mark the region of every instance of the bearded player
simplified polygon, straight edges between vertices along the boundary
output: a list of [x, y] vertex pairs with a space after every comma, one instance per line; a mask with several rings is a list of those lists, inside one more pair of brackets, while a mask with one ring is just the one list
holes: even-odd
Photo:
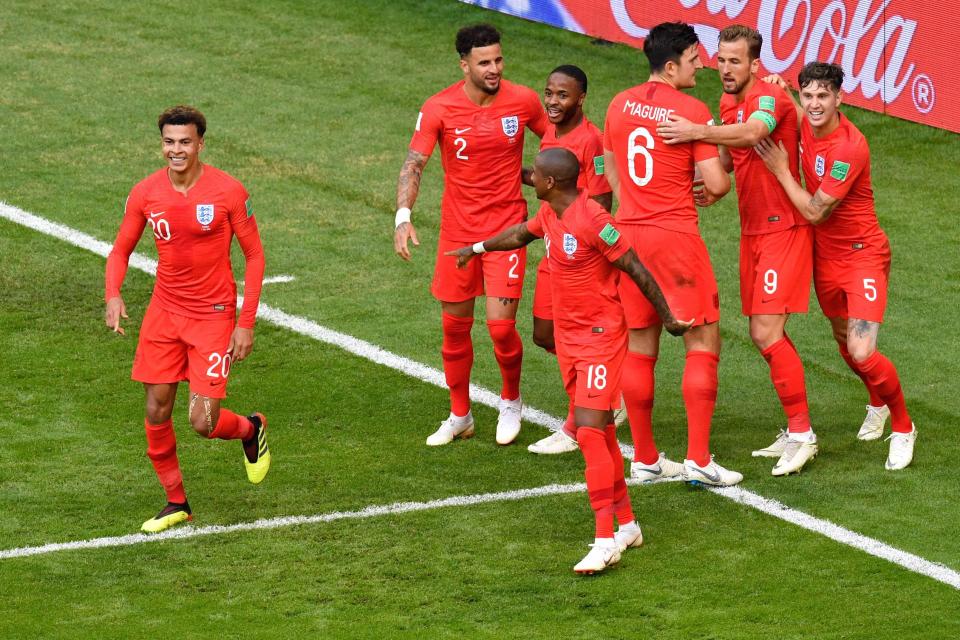
[[438, 251], [431, 293], [440, 302], [443, 334], [442, 353], [444, 373], [450, 392], [450, 414], [427, 440], [427, 445], [437, 446], [474, 435], [469, 389], [474, 353], [471, 335], [476, 298], [485, 294], [487, 325], [503, 380], [496, 433], [497, 444], [511, 444], [520, 432], [522, 407], [520, 377], [523, 348], [515, 320], [522, 289], [526, 259], [525, 249], [481, 258], [465, 269], [456, 269], [456, 259], [445, 255], [447, 250], [486, 238], [527, 218], [526, 202], [520, 190], [524, 131], [527, 127], [541, 137], [548, 122], [535, 91], [502, 79], [503, 61], [499, 32], [490, 25], [480, 24], [459, 29], [455, 40], [463, 79], [429, 98], [422, 107], [398, 181], [394, 242], [395, 252], [406, 261], [412, 259], [408, 243], [420, 244], [410, 215], [418, 194], [421, 176], [434, 147], [439, 145], [445, 174]]
[[[221, 406], [231, 365], [246, 358], [252, 350], [254, 325], [265, 265], [264, 255], [255, 218], [244, 185], [224, 172], [200, 161], [207, 121], [202, 113], [189, 106], [176, 106], [161, 113], [158, 122], [166, 167], [145, 178], [130, 191], [120, 229], [106, 265], [106, 326], [122, 335], [121, 318], [128, 318], [120, 291], [131, 255], [147, 224], [151, 229], [159, 256], [154, 291], [142, 324], [131, 377], [143, 383], [146, 395], [145, 429], [150, 459], [167, 496], [167, 505], [143, 524], [142, 531], [155, 533], [193, 518], [185, 493], [171, 417], [180, 380], [190, 381], [189, 420], [196, 434], [209, 439], [239, 440], [242, 444], [246, 471], [250, 483], [261, 483], [269, 469], [271, 458], [266, 439], [266, 420], [260, 412], [244, 418]], [[235, 235], [245, 256], [245, 301], [238, 323], [236, 315], [236, 288], [230, 261], [230, 245]]]
[[[473, 257], [491, 251], [511, 251], [543, 236], [551, 266], [551, 279], [557, 356], [565, 386], [574, 409], [576, 439], [586, 462], [585, 476], [589, 498], [595, 517], [595, 541], [587, 555], [573, 568], [578, 574], [596, 573], [619, 561], [622, 551], [642, 544], [642, 532], [634, 517], [624, 477], [623, 459], [618, 444], [612, 410], [619, 406], [621, 370], [627, 347], [626, 326], [617, 288], [617, 269], [624, 271], [657, 311], [669, 332], [680, 336], [690, 325], [675, 321], [657, 284], [621, 236], [608, 212], [576, 187], [580, 162], [570, 150], [552, 147], [538, 154], [531, 176], [538, 198], [545, 201], [534, 219], [511, 227], [494, 238], [447, 253], [457, 258], [460, 265], [467, 266]], [[614, 532], [614, 517], [620, 528]]]

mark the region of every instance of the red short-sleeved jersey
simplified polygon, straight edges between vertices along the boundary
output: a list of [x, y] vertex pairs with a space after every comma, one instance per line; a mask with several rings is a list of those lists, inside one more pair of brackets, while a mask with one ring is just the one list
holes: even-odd
[[560, 219], [547, 202], [542, 205], [535, 218], [527, 223], [528, 231], [545, 239], [547, 256], [550, 264], [556, 342], [574, 345], [596, 345], [621, 336], [627, 330], [617, 288], [617, 268], [611, 264], [629, 250], [629, 246], [621, 237], [609, 212], [581, 191], [576, 201], [569, 206]]
[[128, 257], [148, 224], [152, 229], [159, 257], [152, 303], [169, 312], [196, 319], [235, 317], [237, 291], [230, 260], [230, 246], [235, 233], [243, 243], [252, 235], [258, 256], [259, 275], [253, 278], [257, 291], [247, 290], [240, 326], [253, 328], [262, 274], [262, 254], [256, 222], [248, 202], [248, 193], [239, 181], [217, 168], [204, 164], [201, 177], [186, 195], [174, 190], [165, 168], [152, 174], [134, 186], [126, 202], [124, 218], [108, 263], [106, 282], [106, 299], [119, 295]]
[[422, 107], [410, 145], [410, 149], [429, 156], [439, 142], [445, 179], [441, 211], [441, 236], [448, 240], [460, 242], [475, 242], [492, 236], [509, 226], [525, 220], [527, 215], [526, 202], [521, 192], [521, 175], [524, 131], [527, 127], [541, 136], [548, 121], [537, 94], [531, 89], [502, 80], [494, 101], [486, 107], [479, 107], [467, 97], [462, 80], [428, 99]]
[[548, 124], [541, 141], [540, 150], [558, 147], [568, 149], [578, 158], [580, 169], [577, 186], [581, 190], [585, 190], [588, 196], [596, 196], [612, 192], [611, 188], [604, 174], [603, 155], [603, 140], [602, 133], [585, 115], [579, 125], [562, 137], [557, 137], [556, 128], [552, 122]]
[[870, 175], [870, 155], [867, 141], [860, 131], [842, 114], [838, 114], [841, 122], [835, 130], [823, 138], [816, 138], [808, 121], [804, 119], [801, 125], [801, 164], [808, 192], [814, 194], [820, 188], [827, 195], [841, 200], [827, 220], [815, 227], [816, 256], [824, 258], [847, 258], [862, 251], [881, 254], [889, 250], [886, 236], [879, 225], [875, 210]]
[[[761, 157], [750, 147], [728, 147], [734, 166], [742, 235], [754, 235], [781, 231], [800, 224], [809, 224], [797, 211], [774, 175], [767, 170]], [[735, 95], [724, 94], [719, 103], [722, 124], [740, 124], [753, 117], [759, 119], [772, 130], [769, 138], [775, 143], [782, 142], [788, 153], [791, 173], [799, 183], [799, 136], [796, 110], [792, 101], [783, 89], [777, 85], [756, 79], [754, 85], [747, 93], [742, 102], [737, 102]]]
[[617, 214], [617, 222], [650, 224], [679, 232], [698, 233], [698, 219], [692, 193], [695, 162], [719, 156], [715, 145], [699, 142], [666, 145], [656, 132], [656, 125], [674, 113], [697, 123], [712, 124], [711, 114], [704, 103], [662, 82], [648, 82], [623, 91], [615, 97], [608, 108], [604, 132], [604, 150], [614, 153], [620, 188], [620, 204]]

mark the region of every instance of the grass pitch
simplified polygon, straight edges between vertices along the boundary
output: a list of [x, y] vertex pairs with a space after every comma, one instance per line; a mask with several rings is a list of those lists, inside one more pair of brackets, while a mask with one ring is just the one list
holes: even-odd
[[[5, 144], [0, 199], [111, 242], [130, 186], [160, 165], [155, 116], [168, 105], [189, 101], [205, 111], [210, 124], [205, 160], [242, 179], [252, 194], [266, 249], [269, 275], [294, 274], [296, 281], [265, 287], [263, 302], [439, 368], [439, 309], [427, 292], [438, 225], [442, 171], [437, 157], [429, 163], [414, 216], [423, 244], [408, 265], [391, 254], [395, 179], [422, 100], [459, 78], [452, 41], [457, 26], [484, 19], [503, 29], [507, 78], [540, 89], [550, 68], [570, 61], [591, 77], [587, 113], [598, 125], [613, 94], [647, 77], [640, 53], [445, 0], [424, 1], [207, 3], [187, 12], [177, 3], [41, 2], [8, 6], [0, 20], [0, 115]], [[135, 546], [0, 560], [0, 637], [419, 637], [907, 638], [960, 636], [957, 590], [708, 493], [673, 483], [630, 490], [647, 542], [606, 575], [581, 580], [570, 571], [593, 534], [586, 496], [568, 495]], [[953, 217], [960, 152], [958, 136], [849, 108], [871, 143], [878, 212], [895, 251], [888, 311], [880, 346], [897, 365], [920, 436], [913, 468], [894, 474], [883, 471], [886, 444], [855, 441], [866, 393], [838, 356], [819, 311], [790, 320], [789, 330], [805, 361], [812, 414], [823, 452], [801, 476], [773, 479], [769, 461], [751, 459], [749, 451], [770, 441], [783, 420], [764, 364], [749, 340], [737, 297], [737, 215], [732, 195], [700, 216], [721, 289], [723, 348], [713, 450], [724, 464], [745, 473], [745, 488], [960, 571], [957, 412], [951, 399], [958, 375], [955, 307], [960, 280]], [[514, 447], [493, 444], [494, 410], [477, 406], [478, 437], [434, 451], [422, 443], [447, 412], [446, 392], [278, 327], [260, 323], [253, 357], [233, 370], [228, 407], [268, 414], [275, 465], [264, 484], [253, 488], [244, 480], [239, 445], [200, 441], [187, 429], [185, 402], [175, 414], [186, 486], [200, 526], [581, 481], [580, 456], [533, 457], [524, 448], [547, 432], [529, 424]], [[143, 449], [141, 389], [128, 378], [137, 329], [149, 296], [151, 279], [131, 269], [123, 291], [131, 316], [127, 339], [117, 339], [101, 326], [103, 259], [0, 219], [0, 435], [0, 499], [6, 507], [0, 527], [3, 548], [131, 533], [164, 500]], [[658, 369], [656, 432], [660, 449], [679, 457], [685, 444], [679, 341], [665, 341]], [[559, 416], [566, 406], [553, 360], [528, 343], [522, 388], [528, 402]], [[486, 332], [477, 321], [475, 382], [496, 390], [498, 375]], [[714, 71], [703, 71], [694, 93], [714, 109], [721, 91]], [[520, 331], [530, 333], [530, 297], [521, 304]], [[137, 250], [155, 254], [146, 238]]]

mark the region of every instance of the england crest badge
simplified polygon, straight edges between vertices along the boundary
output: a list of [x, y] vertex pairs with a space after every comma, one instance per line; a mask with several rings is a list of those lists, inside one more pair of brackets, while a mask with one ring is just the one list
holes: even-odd
[[501, 117], [502, 131], [509, 137], [513, 137], [519, 132], [519, 122], [517, 116]]
[[198, 204], [196, 208], [196, 219], [204, 227], [208, 226], [214, 219], [214, 204]]
[[818, 154], [815, 161], [815, 169], [817, 176], [822, 178], [825, 173], [825, 161], [824, 157]]
[[576, 237], [573, 235], [568, 233], [564, 233], [563, 238], [563, 250], [567, 255], [572, 257], [575, 253], [578, 247], [578, 243]]

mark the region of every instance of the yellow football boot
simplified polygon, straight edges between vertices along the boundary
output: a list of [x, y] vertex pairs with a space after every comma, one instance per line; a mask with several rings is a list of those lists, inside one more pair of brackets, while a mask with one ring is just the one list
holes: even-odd
[[[244, 464], [248, 479], [252, 484], [259, 484], [266, 476], [271, 464], [271, 456], [266, 436], [267, 421], [264, 415], [260, 413], [255, 413], [247, 418], [253, 423], [254, 432], [250, 439], [243, 441], [244, 449]], [[252, 462], [249, 458], [251, 454], [256, 456]], [[248, 453], [255, 443], [255, 450]]]
[[183, 522], [193, 520], [192, 513], [188, 503], [169, 503], [154, 517], [144, 522], [140, 530], [146, 533], [158, 533]]

